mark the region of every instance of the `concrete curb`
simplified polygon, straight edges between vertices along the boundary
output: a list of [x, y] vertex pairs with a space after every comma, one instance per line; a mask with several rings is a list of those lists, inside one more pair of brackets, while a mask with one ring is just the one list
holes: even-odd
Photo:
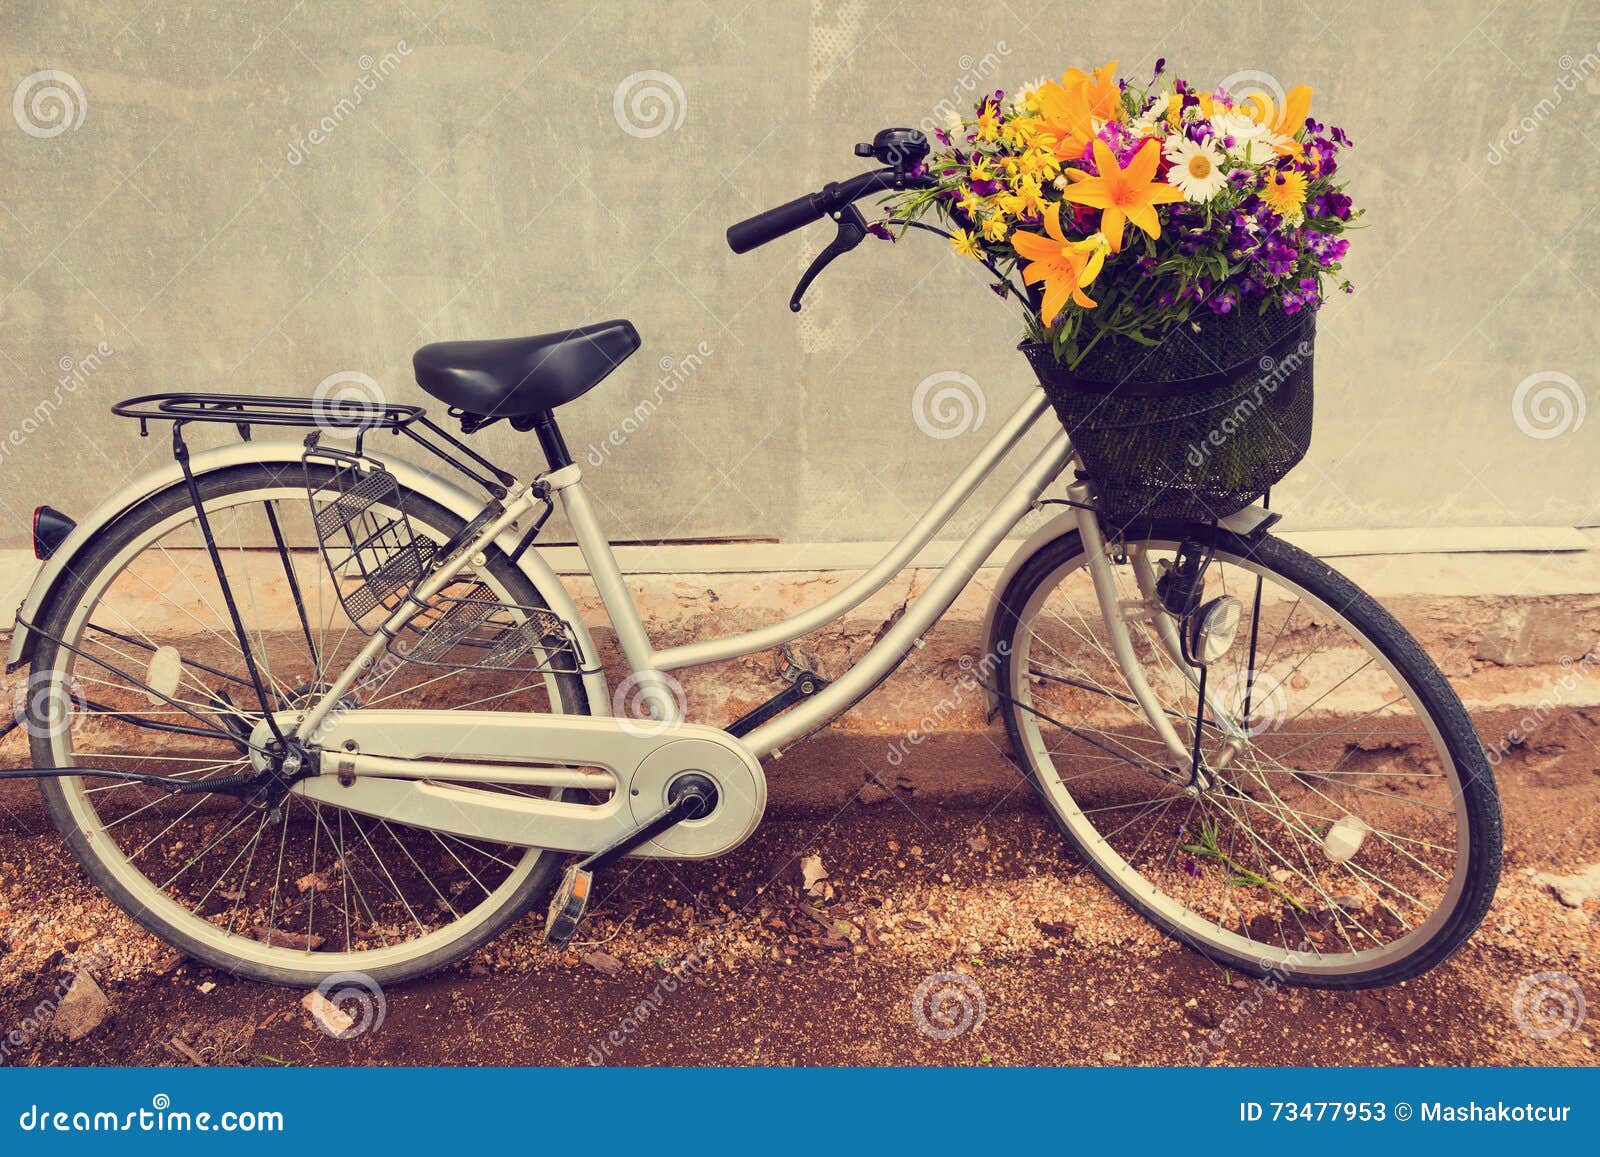
[[[1387, 606], [1440, 663], [1472, 713], [1487, 747], [1496, 759], [1524, 762], [1571, 741], [1570, 731], [1591, 736], [1600, 717], [1600, 667], [1578, 661], [1600, 641], [1600, 550], [1547, 552], [1359, 555], [1338, 559], [1337, 567]], [[866, 799], [889, 799], [896, 791], [951, 798], [995, 798], [1020, 782], [1003, 757], [1005, 735], [968, 673], [981, 658], [981, 625], [999, 570], [982, 570], [918, 650], [885, 684], [835, 724], [769, 766], [775, 802], [842, 804], [867, 785]], [[854, 578], [857, 570], [753, 571], [708, 570], [694, 573], [633, 573], [628, 581], [658, 647], [756, 628], [828, 598]], [[692, 718], [723, 725], [766, 700], [780, 687], [769, 652], [679, 674]], [[887, 621], [923, 590], [934, 571], [918, 568], [901, 575], [848, 616], [799, 641], [826, 669], [841, 670], [871, 646]], [[567, 580], [611, 670], [619, 669], [616, 643], [590, 580], [572, 575]], [[27, 758], [15, 740], [2, 758], [14, 765]], [[14, 693], [24, 674], [9, 675], [7, 690]]]

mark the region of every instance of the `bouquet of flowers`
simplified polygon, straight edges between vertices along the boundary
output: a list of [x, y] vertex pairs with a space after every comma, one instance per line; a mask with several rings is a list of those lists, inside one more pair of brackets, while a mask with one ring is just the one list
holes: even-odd
[[1057, 363], [1073, 368], [1107, 334], [1152, 346], [1201, 310], [1219, 314], [1250, 310], [1291, 314], [1319, 307], [1330, 280], [1349, 293], [1349, 283], [1337, 277], [1349, 242], [1341, 236], [1358, 213], [1336, 178], [1339, 150], [1351, 144], [1343, 130], [1310, 119], [1311, 89], [1298, 85], [1279, 98], [1263, 92], [1236, 99], [1223, 88], [1207, 92], [1166, 76], [1159, 60], [1147, 87], [1114, 77], [1116, 61], [1087, 74], [1071, 68], [1057, 81], [1040, 80], [1009, 96], [998, 90], [977, 103], [972, 120], [955, 112], [935, 135], [940, 146], [925, 161], [934, 185], [893, 197], [887, 207], [900, 221], [915, 221], [932, 211], [945, 219], [956, 251], [986, 263], [999, 279], [994, 289], [1028, 303], [1029, 338], [1050, 345]]

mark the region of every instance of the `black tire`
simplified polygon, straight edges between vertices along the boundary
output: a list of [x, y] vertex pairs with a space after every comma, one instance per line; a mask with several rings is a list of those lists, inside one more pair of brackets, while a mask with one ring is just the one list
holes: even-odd
[[[1002, 703], [1013, 756], [1069, 845], [1115, 893], [1168, 935], [1201, 952], [1220, 967], [1257, 976], [1273, 975], [1299, 986], [1350, 989], [1386, 986], [1417, 976], [1447, 960], [1477, 928], [1492, 903], [1502, 866], [1502, 823], [1496, 783], [1479, 738], [1462, 703], [1442, 672], [1405, 628], [1376, 601], [1327, 564], [1270, 534], [1253, 542], [1216, 527], [1192, 524], [1152, 524], [1126, 533], [1129, 542], [1193, 539], [1257, 564], [1308, 591], [1337, 612], [1388, 660], [1417, 694], [1459, 771], [1470, 839], [1466, 882], [1446, 920], [1426, 942], [1389, 966], [1365, 972], [1331, 976], [1300, 972], [1281, 966], [1263, 967], [1263, 962], [1204, 943], [1153, 908], [1091, 854], [1057, 812], [1031, 758], [1021, 730], [1024, 709], [1008, 698]], [[1053, 539], [1027, 560], [1001, 592], [995, 639], [1005, 644], [997, 674], [999, 689], [1013, 688], [1022, 614], [1037, 590], [1064, 566], [1084, 553], [1077, 531]]]
[[[281, 968], [239, 958], [199, 941], [146, 905], [118, 879], [96, 853], [90, 835], [79, 825], [67, 801], [68, 786], [82, 781], [47, 778], [39, 780], [47, 813], [90, 878], [144, 928], [175, 948], [224, 972], [271, 984], [302, 986], [318, 984], [331, 970], [323, 967]], [[125, 513], [85, 549], [59, 584], [40, 618], [41, 629], [32, 661], [33, 678], [46, 678], [62, 649], [52, 638], [61, 638], [96, 576], [130, 543], [192, 504], [186, 488], [182, 484], [148, 498]], [[469, 934], [446, 946], [405, 963], [362, 970], [377, 985], [405, 981], [448, 965], [490, 941], [550, 891], [564, 855], [543, 851], [525, 879], [498, 909]], [[305, 483], [300, 463], [287, 466], [256, 464], [230, 468], [200, 477], [199, 485], [205, 499]], [[519, 604], [544, 610], [546, 603], [522, 571], [496, 548], [492, 548], [483, 567]], [[412, 518], [444, 534], [455, 534], [466, 522], [420, 493], [402, 488], [400, 500]], [[589, 708], [583, 685], [568, 659], [554, 678], [563, 714], [588, 714]], [[57, 766], [50, 736], [35, 733], [31, 743], [35, 765], [42, 768]], [[560, 798], [576, 799], [580, 794], [568, 790]]]

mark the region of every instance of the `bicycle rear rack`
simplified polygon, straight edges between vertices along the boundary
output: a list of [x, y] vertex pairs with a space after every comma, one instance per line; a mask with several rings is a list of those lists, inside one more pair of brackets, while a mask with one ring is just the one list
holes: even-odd
[[319, 444], [323, 432], [354, 434], [354, 453], [362, 455], [366, 436], [373, 430], [386, 430], [408, 438], [480, 485], [496, 498], [503, 497], [516, 476], [497, 466], [427, 417], [426, 410], [420, 406], [362, 402], [348, 407], [333, 399], [216, 393], [177, 392], [145, 395], [125, 400], [111, 407], [114, 414], [139, 420], [141, 436], [148, 436], [151, 421], [171, 421], [176, 445], [182, 425], [192, 422], [233, 425], [245, 441], [251, 440], [251, 428], [261, 426], [312, 429], [307, 445]]

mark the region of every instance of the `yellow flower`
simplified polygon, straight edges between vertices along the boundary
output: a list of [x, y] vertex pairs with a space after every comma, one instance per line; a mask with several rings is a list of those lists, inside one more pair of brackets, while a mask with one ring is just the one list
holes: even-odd
[[969, 179], [973, 182], [993, 180], [995, 175], [993, 171], [989, 166], [989, 157], [981, 156], [972, 163], [969, 169]]
[[1040, 181], [1035, 177], [1029, 176], [1019, 181], [1013, 192], [1012, 203], [1015, 207], [1008, 210], [1015, 216], [1022, 216], [1043, 213], [1045, 205]]
[[1029, 146], [1039, 134], [1040, 124], [1032, 117], [1019, 117], [1007, 121], [1000, 130], [1001, 139], [1008, 146], [1019, 149]]
[[951, 248], [958, 254], [975, 259], [981, 259], [981, 252], [972, 233], [965, 230], [956, 230], [951, 239]]
[[1043, 214], [1045, 235], [1022, 231], [1013, 234], [1012, 245], [1020, 258], [1028, 262], [1021, 270], [1025, 284], [1044, 282], [1045, 287], [1040, 310], [1041, 322], [1047, 326], [1052, 325], [1069, 300], [1083, 308], [1094, 308], [1096, 303], [1083, 292], [1083, 288], [1092, 283], [1100, 270], [1109, 246], [1101, 235], [1080, 242], [1069, 242], [1064, 235], [1059, 222], [1060, 202], [1052, 202]]
[[1261, 192], [1261, 197], [1271, 209], [1281, 217], [1288, 218], [1298, 215], [1304, 204], [1307, 192], [1307, 183], [1303, 174], [1293, 170], [1275, 172], [1268, 177]]
[[1020, 167], [1024, 174], [1037, 174], [1046, 179], [1051, 179], [1060, 173], [1060, 162], [1051, 150], [1040, 148], [1031, 148], [1021, 156]]
[[1160, 145], [1154, 138], [1149, 138], [1124, 170], [1110, 148], [1098, 138], [1092, 142], [1098, 177], [1085, 177], [1080, 172], [1063, 192], [1063, 199], [1102, 210], [1101, 227], [1111, 253], [1120, 252], [1125, 223], [1130, 222], [1154, 239], [1160, 237], [1160, 223], [1156, 205], [1184, 200], [1184, 193], [1174, 186], [1154, 179], [1160, 157]]
[[996, 213], [983, 220], [982, 225], [983, 236], [986, 241], [997, 243], [1004, 241], [1008, 230], [1008, 226], [1002, 213]]
[[995, 141], [999, 135], [999, 118], [994, 108], [986, 104], [977, 121], [977, 136], [980, 141], [989, 142]]

